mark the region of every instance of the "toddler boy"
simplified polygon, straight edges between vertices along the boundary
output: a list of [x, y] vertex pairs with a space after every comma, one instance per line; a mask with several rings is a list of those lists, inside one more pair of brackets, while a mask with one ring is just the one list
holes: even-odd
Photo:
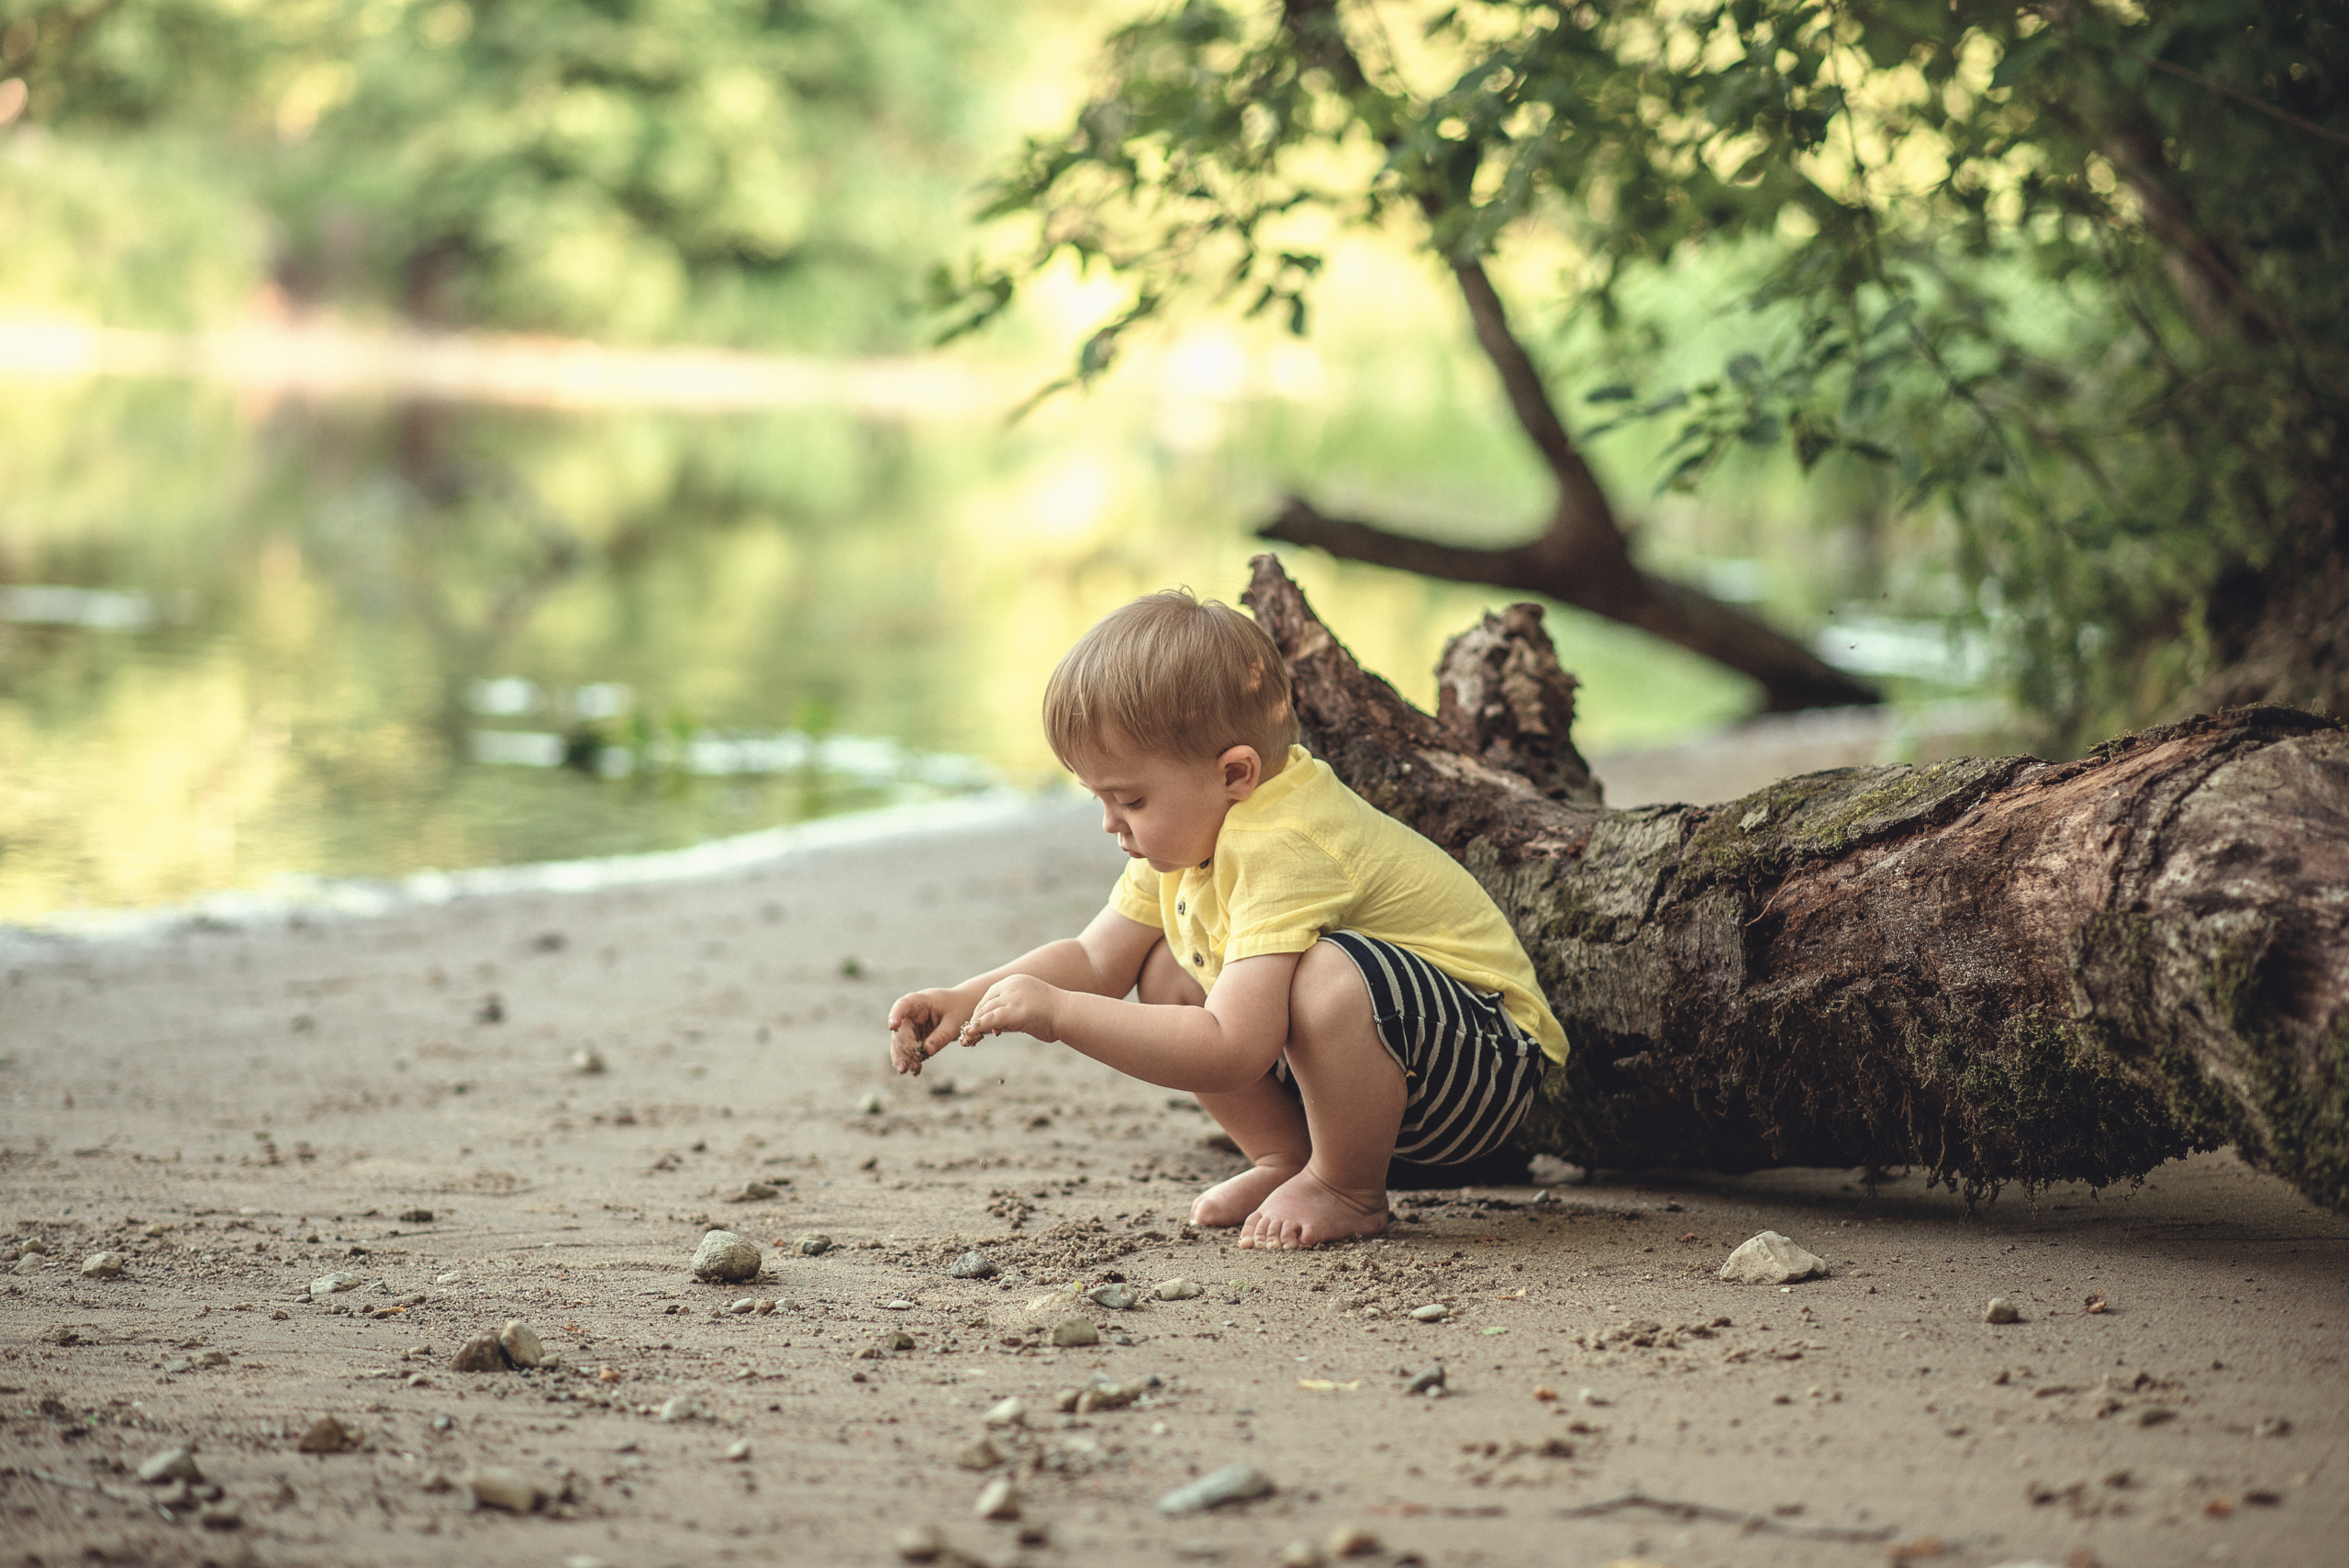
[[1381, 1230], [1388, 1219], [1385, 1179], [1390, 1155], [1437, 1165], [1470, 1160], [1501, 1143], [1531, 1106], [1546, 1058], [1563, 1061], [1566, 1043], [1511, 928], [1472, 875], [1431, 841], [1364, 801], [1299, 744], [1286, 672], [1272, 639], [1239, 611], [1174, 590], [1139, 599], [1101, 621], [1064, 657], [1048, 684], [1043, 715], [1054, 753], [1103, 804], [1103, 825], [1132, 860], [1087, 928], [959, 984], [901, 996], [888, 1014], [893, 1065], [910, 1073], [948, 1043], [1011, 1031], [1062, 1043], [1138, 1079], [1194, 1094], [1252, 1163], [1250, 1169], [1205, 1191], [1192, 1207], [1194, 1224], [1241, 1228], [1241, 1247], [1301, 1248]]

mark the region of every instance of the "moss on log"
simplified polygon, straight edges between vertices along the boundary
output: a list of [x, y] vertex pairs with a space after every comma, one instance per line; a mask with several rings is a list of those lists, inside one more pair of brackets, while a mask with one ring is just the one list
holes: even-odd
[[2121, 738], [2073, 763], [2014, 757], [1826, 771], [1715, 806], [1602, 809], [1558, 717], [1572, 695], [1532, 606], [1514, 606], [1447, 651], [1442, 724], [1354, 663], [1267, 554], [1245, 598], [1287, 658], [1308, 743], [1364, 795], [1448, 849], [1483, 882], [1515, 924], [1575, 1048], [1520, 1136], [1527, 1148], [1603, 1167], [1918, 1166], [1971, 1197], [2016, 1183], [2133, 1181], [2168, 1158], [2228, 1143], [2326, 1207], [2349, 1209], [2349, 733], [2338, 723], [2284, 707], [2243, 708]]

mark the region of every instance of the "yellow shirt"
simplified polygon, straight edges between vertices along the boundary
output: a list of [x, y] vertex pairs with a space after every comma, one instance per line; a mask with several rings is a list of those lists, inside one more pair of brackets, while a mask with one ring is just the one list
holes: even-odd
[[1542, 996], [1531, 963], [1508, 922], [1472, 874], [1431, 841], [1361, 798], [1302, 746], [1291, 746], [1284, 769], [1228, 811], [1209, 862], [1163, 874], [1140, 859], [1130, 863], [1112, 894], [1111, 907], [1139, 923], [1156, 928], [1205, 989], [1211, 989], [1225, 964], [1265, 953], [1304, 952], [1325, 932], [1347, 929], [1402, 947], [1473, 989], [1500, 995], [1505, 1009], [1553, 1062], [1565, 1060], [1565, 1035]]

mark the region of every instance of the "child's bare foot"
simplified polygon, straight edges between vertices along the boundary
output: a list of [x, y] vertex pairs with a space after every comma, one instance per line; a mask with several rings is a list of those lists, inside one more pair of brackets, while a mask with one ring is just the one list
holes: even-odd
[[1285, 1250], [1313, 1247], [1335, 1240], [1378, 1233], [1389, 1221], [1385, 1188], [1355, 1194], [1328, 1185], [1308, 1168], [1300, 1171], [1268, 1195], [1245, 1222], [1238, 1243], [1241, 1247]]
[[1206, 1190], [1194, 1203], [1189, 1218], [1193, 1225], [1207, 1228], [1224, 1228], [1241, 1225], [1258, 1210], [1264, 1199], [1297, 1173], [1299, 1166], [1255, 1166]]

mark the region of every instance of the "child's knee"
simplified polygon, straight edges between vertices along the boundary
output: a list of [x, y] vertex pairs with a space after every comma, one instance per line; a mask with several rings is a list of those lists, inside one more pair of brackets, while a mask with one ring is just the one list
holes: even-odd
[[1136, 998], [1144, 1004], [1158, 1005], [1204, 1006], [1207, 995], [1162, 938], [1153, 944], [1143, 962], [1137, 983]]
[[1322, 1039], [1336, 1034], [1357, 1034], [1368, 1037], [1375, 1031], [1367, 986], [1353, 960], [1336, 945], [1322, 941], [1302, 953], [1290, 987], [1291, 1034]]

